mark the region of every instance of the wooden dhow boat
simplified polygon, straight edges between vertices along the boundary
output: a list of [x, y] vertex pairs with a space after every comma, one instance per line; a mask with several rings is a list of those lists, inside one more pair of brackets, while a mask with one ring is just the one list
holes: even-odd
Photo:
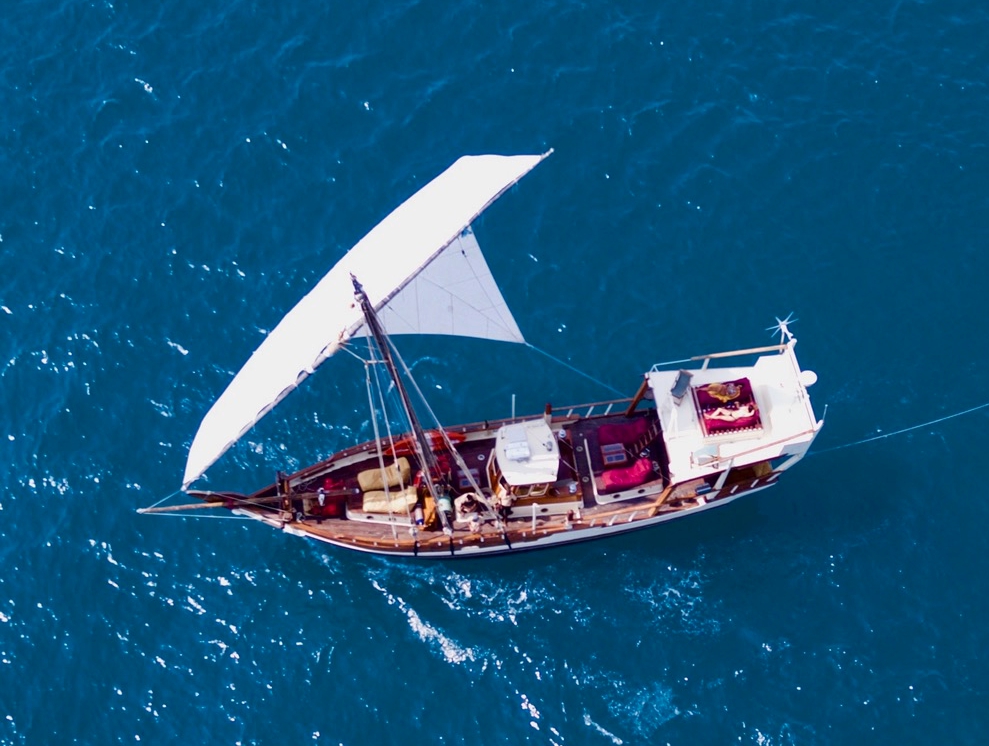
[[[182, 488], [197, 503], [145, 508], [142, 513], [214, 508], [255, 519], [286, 533], [375, 554], [431, 558], [488, 556], [590, 540], [648, 527], [714, 508], [774, 485], [781, 474], [804, 456], [824, 422], [816, 418], [807, 391], [817, 376], [799, 367], [787, 321], [779, 322], [780, 344], [701, 356], [652, 366], [631, 398], [547, 409], [539, 414], [444, 427], [437, 421], [392, 340], [398, 334], [443, 334], [525, 343], [481, 252], [470, 225], [489, 205], [546, 157], [538, 156], [464, 156], [401, 205], [352, 248], [266, 338], [205, 416], [190, 448]], [[373, 441], [357, 444], [249, 494], [191, 489], [207, 468], [329, 357], [344, 349], [363, 360], [374, 429]], [[400, 412], [388, 412], [382, 387], [395, 386]], [[408, 424], [404, 432], [391, 432], [396, 417]]]

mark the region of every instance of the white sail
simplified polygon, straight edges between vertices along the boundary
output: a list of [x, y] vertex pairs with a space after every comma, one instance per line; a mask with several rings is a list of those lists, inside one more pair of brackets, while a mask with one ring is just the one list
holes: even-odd
[[[430, 334], [464, 336], [521, 343], [525, 341], [487, 265], [472, 230], [468, 227], [377, 313], [388, 334]], [[355, 335], [363, 334], [363, 326]]]
[[191, 445], [182, 485], [187, 488], [234, 443], [343, 344], [363, 328], [363, 315], [354, 300], [351, 273], [360, 280], [371, 303], [380, 311], [388, 331], [423, 333], [443, 333], [522, 342], [522, 337], [470, 232], [464, 232], [473, 220], [497, 198], [551, 152], [528, 156], [463, 156], [396, 209], [359, 241], [280, 322], [244, 365], [206, 415]]

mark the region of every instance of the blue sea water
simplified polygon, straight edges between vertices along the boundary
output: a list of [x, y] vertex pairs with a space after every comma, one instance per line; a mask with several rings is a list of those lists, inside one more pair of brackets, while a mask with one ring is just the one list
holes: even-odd
[[[984, 475], [989, 409], [852, 447], [837, 448], [989, 403], [986, 297], [989, 235], [989, 8], [960, 0], [878, 2], [545, 0], [167, 3], [11, 0], [0, 14], [0, 469], [0, 743], [638, 744], [985, 743], [989, 729], [989, 512]], [[133, 512], [178, 488], [190, 439], [213, 400], [280, 316], [375, 222], [463, 153], [538, 153], [556, 152], [479, 220], [475, 230], [525, 334], [535, 345], [625, 391], [652, 362], [765, 343], [774, 317], [795, 313], [801, 363], [819, 373], [814, 405], [828, 420], [812, 455], [774, 489], [706, 515], [604, 542], [487, 561], [441, 564], [389, 561], [311, 545], [247, 522], [143, 517]], [[521, 411], [608, 397], [608, 392], [530, 350], [468, 340], [402, 340], [444, 422], [505, 415], [515, 394]], [[348, 360], [333, 360], [210, 470], [210, 483], [246, 489], [370, 434], [359, 371]]]

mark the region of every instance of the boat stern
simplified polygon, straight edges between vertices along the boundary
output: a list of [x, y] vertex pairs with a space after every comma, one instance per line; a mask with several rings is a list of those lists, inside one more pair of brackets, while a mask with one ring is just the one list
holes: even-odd
[[792, 338], [780, 345], [702, 356], [678, 363], [653, 366], [647, 377], [661, 423], [669, 459], [671, 482], [676, 483], [704, 480], [712, 489], [721, 487], [732, 471], [771, 481], [805, 455], [823, 424], [814, 414], [808, 390], [818, 378], [811, 370], [801, 370], [794, 351], [796, 339]]

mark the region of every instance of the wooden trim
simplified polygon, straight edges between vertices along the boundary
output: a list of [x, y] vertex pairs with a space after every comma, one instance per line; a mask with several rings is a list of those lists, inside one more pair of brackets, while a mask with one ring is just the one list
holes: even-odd
[[203, 502], [191, 504], [185, 504], [168, 506], [141, 508], [137, 509], [137, 513], [142, 514], [151, 514], [179, 512], [212, 508], [225, 507], [226, 503], [222, 501], [216, 502]]
[[689, 358], [689, 360], [694, 361], [740, 356], [765, 352], [782, 352], [786, 349], [786, 345], [773, 345], [761, 347], [751, 348], [727, 352], [708, 354]]
[[625, 412], [625, 417], [632, 417], [636, 408], [643, 398], [648, 390], [649, 384], [648, 376], [644, 376], [643, 381]]

